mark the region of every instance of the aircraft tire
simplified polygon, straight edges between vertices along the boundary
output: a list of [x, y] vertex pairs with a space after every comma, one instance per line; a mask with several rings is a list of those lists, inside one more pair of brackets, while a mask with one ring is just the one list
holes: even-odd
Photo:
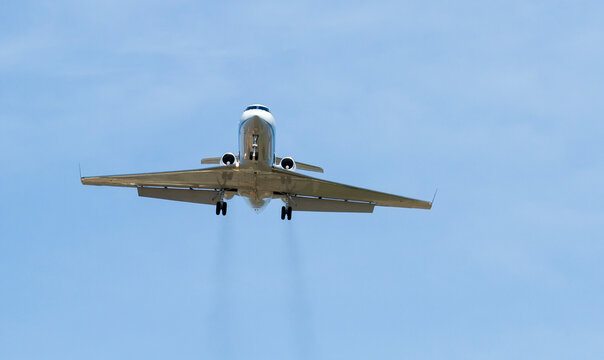
[[216, 215], [219, 215], [221, 211], [221, 202], [217, 202], [216, 205]]
[[226, 202], [222, 202], [222, 215], [225, 216], [227, 212], [227, 204]]
[[284, 220], [286, 216], [286, 210], [285, 206], [282, 206], [281, 211], [281, 219]]
[[288, 207], [287, 210], [287, 219], [290, 220], [291, 220], [292, 216], [292, 207]]

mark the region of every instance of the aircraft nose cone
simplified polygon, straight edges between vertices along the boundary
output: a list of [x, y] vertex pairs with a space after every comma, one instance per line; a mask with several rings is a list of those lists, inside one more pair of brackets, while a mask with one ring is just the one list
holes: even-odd
[[263, 120], [260, 116], [256, 115], [252, 116], [253, 117], [248, 118], [246, 122], [252, 125], [257, 125]]

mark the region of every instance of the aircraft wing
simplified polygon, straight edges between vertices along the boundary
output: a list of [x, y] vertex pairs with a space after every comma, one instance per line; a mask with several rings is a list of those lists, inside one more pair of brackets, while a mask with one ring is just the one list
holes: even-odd
[[[361, 212], [372, 212], [375, 206], [381, 206], [428, 209], [433, 205], [429, 202], [370, 190], [314, 178], [291, 171], [274, 168], [272, 170], [256, 173], [253, 178], [259, 189], [273, 193], [275, 197], [291, 200], [293, 209], [297, 211]], [[171, 200], [213, 204], [219, 195], [219, 191], [233, 193], [243, 184], [249, 185], [245, 179], [247, 175], [240, 172], [236, 166], [222, 166], [205, 169], [90, 177], [81, 177], [81, 183], [87, 185], [98, 185], [128, 187], [137, 187], [140, 196]]]
[[[373, 206], [382, 206], [423, 209], [431, 209], [432, 203], [428, 201], [419, 200], [375, 191], [310, 177], [295, 172], [274, 168], [269, 176], [273, 178], [269, 181], [274, 188], [273, 192], [278, 196], [291, 196], [295, 204], [297, 198], [302, 198], [301, 203], [305, 204], [298, 210], [294, 205], [294, 210], [319, 211], [347, 211], [345, 210], [337, 210], [337, 208], [358, 208], [365, 211], [360, 211], [348, 210], [356, 212], [372, 212]], [[334, 208], [334, 210], [317, 210], [321, 208]], [[365, 205], [371, 206], [371, 209], [361, 207]], [[349, 206], [343, 206], [347, 203], [341, 200], [348, 201]], [[340, 200], [337, 204], [332, 200]], [[316, 202], [321, 199], [323, 202]], [[311, 203], [314, 205], [305, 205]], [[330, 201], [329, 205], [326, 201]]]
[[101, 185], [112, 186], [135, 187], [147, 186], [158, 187], [192, 188], [209, 189], [236, 189], [238, 184], [238, 180], [233, 166], [221, 166], [205, 169], [165, 172], [148, 173], [121, 175], [90, 177], [82, 177], [81, 182], [85, 185]]

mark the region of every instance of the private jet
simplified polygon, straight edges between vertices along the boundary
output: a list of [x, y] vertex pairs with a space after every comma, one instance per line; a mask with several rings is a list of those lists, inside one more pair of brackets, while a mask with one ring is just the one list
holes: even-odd
[[291, 220], [293, 211], [372, 213], [375, 206], [426, 209], [431, 209], [433, 201], [425, 201], [384, 193], [324, 180], [301, 174], [297, 170], [324, 173], [323, 168], [296, 161], [291, 157], [275, 157], [275, 139], [276, 127], [275, 120], [268, 107], [256, 103], [245, 108], [239, 123], [239, 150], [237, 154], [230, 152], [218, 157], [202, 159], [200, 164], [217, 166], [191, 170], [88, 177], [80, 177], [82, 184], [107, 186], [136, 187], [139, 196], [153, 198], [213, 205], [217, 215], [227, 215], [227, 201], [236, 195], [244, 197], [255, 211], [259, 211], [267, 206], [272, 199], [281, 199], [285, 205], [281, 207], [280, 219]]

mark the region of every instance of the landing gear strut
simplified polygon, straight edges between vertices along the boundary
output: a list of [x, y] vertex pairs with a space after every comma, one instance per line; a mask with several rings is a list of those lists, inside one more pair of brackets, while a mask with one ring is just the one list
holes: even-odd
[[223, 201], [221, 201], [216, 203], [216, 215], [220, 215], [221, 212], [223, 216], [225, 216], [227, 212], [227, 203]]
[[288, 207], [282, 206], [281, 213], [281, 219], [284, 220], [286, 216], [287, 218], [287, 220], [291, 220], [292, 214], [292, 207]]
[[249, 159], [252, 160], [258, 160], [258, 141], [259, 135], [255, 135], [254, 133], [253, 137], [252, 150], [250, 153]]

